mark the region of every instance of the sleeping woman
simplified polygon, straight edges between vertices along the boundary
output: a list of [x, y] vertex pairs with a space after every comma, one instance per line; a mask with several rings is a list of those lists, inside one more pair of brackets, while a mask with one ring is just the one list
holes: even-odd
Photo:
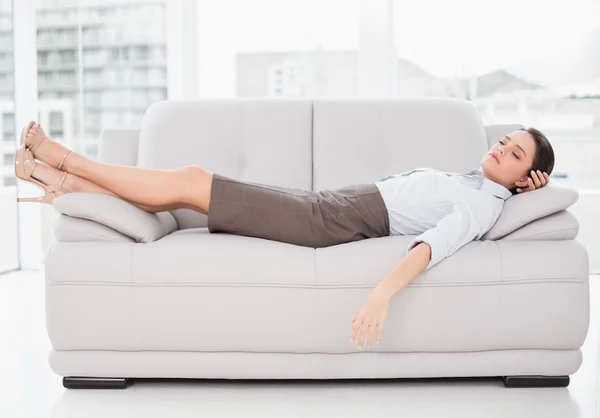
[[316, 191], [243, 181], [215, 173], [196, 165], [188, 165], [172, 169], [154, 169], [103, 163], [91, 160], [50, 139], [36, 122], [31, 122], [22, 130], [20, 147], [15, 156], [15, 174], [19, 179], [34, 183], [45, 192], [42, 197], [18, 198], [18, 202], [39, 202], [51, 204], [55, 198], [65, 193], [84, 192], [102, 193], [120, 198], [142, 209], [153, 213], [178, 209], [189, 209], [206, 215], [208, 230], [212, 233], [226, 233], [278, 241], [289, 244], [319, 248], [392, 235], [415, 235], [407, 247], [405, 256], [394, 270], [374, 288], [352, 319], [351, 342], [358, 336], [359, 350], [365, 342], [370, 349], [377, 328], [376, 342], [380, 341], [390, 298], [410, 282], [422, 271], [431, 268], [474, 239], [480, 239], [494, 224], [500, 215], [505, 201], [513, 195], [535, 190], [547, 184], [554, 165], [554, 152], [546, 136], [534, 128], [522, 128], [503, 136], [483, 155], [479, 166], [466, 173], [452, 173], [425, 167], [390, 175], [374, 182]]

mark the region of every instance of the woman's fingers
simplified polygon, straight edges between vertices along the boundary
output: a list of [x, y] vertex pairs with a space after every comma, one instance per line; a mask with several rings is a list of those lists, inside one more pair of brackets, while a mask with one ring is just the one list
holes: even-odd
[[[363, 327], [361, 331], [361, 335], [358, 344], [358, 348], [361, 349], [365, 344], [367, 349], [370, 349], [374, 342], [373, 337], [375, 333], [375, 328], [378, 327], [378, 321], [373, 319], [363, 323]], [[379, 335], [381, 335], [381, 331], [382, 327], [379, 327]]]
[[521, 186], [516, 189], [517, 193], [521, 193], [538, 189], [547, 185], [550, 179], [547, 173], [539, 170], [535, 171], [531, 170], [531, 177], [528, 177], [527, 180], [514, 182], [516, 186]]
[[373, 336], [375, 332], [375, 329], [377, 325], [378, 324], [374, 323], [369, 327], [369, 333], [367, 343], [367, 348], [370, 349], [372, 345], [373, 341]]
[[532, 171], [532, 177], [536, 188], [538, 188], [542, 187], [542, 184], [540, 180], [539, 176], [541, 176], [541, 172], [539, 175], [539, 169], [538, 172]]
[[376, 343], [380, 343], [379, 342], [381, 339], [382, 334], [384, 326], [385, 320], [385, 318], [382, 318], [378, 325], [378, 333]]
[[537, 170], [537, 176], [540, 182], [540, 185], [537, 187], [541, 187], [545, 186], [546, 182], [546, 180], [543, 174], [540, 170]]
[[[358, 315], [353, 320], [354, 323], [352, 328], [351, 339], [352, 343], [358, 335], [358, 343], [359, 349], [363, 342], [366, 331], [368, 327], [368, 323], [364, 320], [362, 316]], [[360, 335], [359, 333], [360, 328]]]
[[364, 320], [360, 318], [353, 319], [354, 324], [352, 329], [351, 338], [351, 342], [355, 342], [354, 341], [358, 333], [358, 348], [361, 349], [363, 345], [367, 345], [366, 349], [367, 348], [371, 348], [374, 342], [373, 337], [375, 334], [375, 328], [378, 327], [377, 343], [380, 339], [382, 334], [383, 322], [372, 319], [368, 320]]
[[362, 321], [357, 318], [353, 319], [354, 324], [353, 325], [351, 335], [351, 339], [350, 337], [351, 342], [353, 342], [356, 336], [357, 332], [361, 325]]
[[538, 186], [537, 185], [536, 180], [539, 184], [539, 180], [537, 180], [537, 175], [533, 169], [530, 173], [530, 176], [532, 180], [531, 183], [533, 184], [534, 188]]
[[365, 336], [367, 332], [371, 326], [370, 323], [366, 322], [368, 323], [363, 322], [363, 327], [361, 328], [359, 341], [358, 342], [358, 348], [362, 348], [362, 347], [365, 342]]

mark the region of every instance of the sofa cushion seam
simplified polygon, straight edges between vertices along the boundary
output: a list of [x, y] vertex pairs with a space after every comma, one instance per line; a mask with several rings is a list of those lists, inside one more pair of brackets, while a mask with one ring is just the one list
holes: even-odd
[[[57, 228], [58, 231], [65, 232], [81, 234], [93, 235], [101, 237], [111, 238], [115, 238], [114, 237], [110, 235], [106, 235], [99, 233], [89, 232], [77, 230], [73, 230], [67, 229], [60, 227], [62, 228]], [[63, 242], [75, 242], [76, 240], [58, 240], [56, 241]], [[134, 239], [124, 234], [121, 234], [125, 237]], [[120, 242], [126, 242], [121, 239]], [[115, 231], [116, 233], [120, 233], [119, 231]]]
[[[92, 281], [53, 281], [52, 284], [57, 285], [91, 285], [122, 286], [175, 287], [179, 286], [184, 287], [266, 287], [293, 288], [311, 288], [334, 289], [347, 289], [372, 288], [372, 284], [354, 285], [321, 285], [317, 286], [309, 284], [285, 284], [269, 283], [264, 284], [250, 283], [199, 282], [157, 283], [151, 283]], [[524, 280], [473, 282], [445, 283], [410, 283], [406, 286], [413, 287], [445, 287], [468, 286], [511, 285], [515, 285], [541, 283], [581, 283], [585, 281], [576, 277], [571, 279], [566, 278], [556, 279], [552, 278], [550, 279], [534, 279]]]
[[[571, 228], [567, 228], [551, 230], [534, 234], [528, 235], [527, 236], [515, 239], [516, 240], [526, 240], [526, 238], [528, 238], [544, 234], [559, 232], [570, 231], [576, 230], [580, 227], [575, 227]], [[567, 238], [563, 240], [571, 240], [574, 238]]]

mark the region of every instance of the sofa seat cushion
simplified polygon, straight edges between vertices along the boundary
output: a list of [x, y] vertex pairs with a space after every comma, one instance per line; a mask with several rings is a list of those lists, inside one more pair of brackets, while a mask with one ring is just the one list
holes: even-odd
[[[370, 292], [400, 261], [412, 236], [391, 236], [364, 240], [316, 249], [257, 238], [221, 233], [210, 234], [205, 227], [177, 231], [152, 243], [98, 242], [56, 242], [51, 246], [47, 266], [47, 320], [49, 336], [55, 350], [118, 350], [291, 352], [356, 353], [356, 345], [349, 342], [352, 318]], [[392, 298], [379, 350], [393, 352], [455, 352], [489, 350], [545, 349], [576, 350], [583, 344], [589, 323], [587, 252], [577, 241], [488, 241], [472, 241], [431, 269], [422, 273]]]

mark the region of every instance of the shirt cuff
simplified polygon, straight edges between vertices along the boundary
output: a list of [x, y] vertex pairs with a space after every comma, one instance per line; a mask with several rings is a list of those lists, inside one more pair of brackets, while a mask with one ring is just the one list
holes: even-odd
[[443, 247], [443, 243], [440, 242], [438, 237], [434, 233], [430, 233], [431, 229], [426, 231], [412, 240], [408, 245], [406, 250], [406, 254], [421, 242], [427, 243], [431, 248], [431, 255], [430, 260], [424, 270], [428, 270], [429, 269], [438, 263], [443, 260], [444, 256]]

